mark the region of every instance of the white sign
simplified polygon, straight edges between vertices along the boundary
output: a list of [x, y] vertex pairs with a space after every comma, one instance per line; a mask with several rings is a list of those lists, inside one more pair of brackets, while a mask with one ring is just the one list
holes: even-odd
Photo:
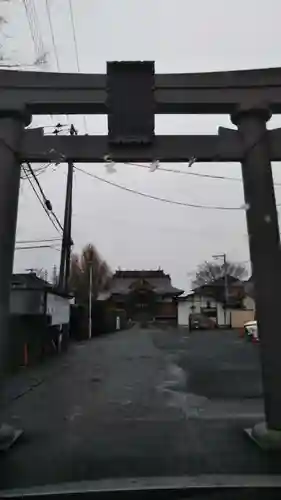
[[51, 316], [51, 325], [57, 325], [68, 324], [70, 320], [70, 302], [68, 298], [57, 295], [51, 293], [47, 293], [47, 300], [46, 309], [47, 315]]

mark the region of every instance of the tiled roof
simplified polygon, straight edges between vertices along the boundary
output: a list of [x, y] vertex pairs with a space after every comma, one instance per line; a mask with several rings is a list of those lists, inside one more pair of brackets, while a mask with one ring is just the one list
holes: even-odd
[[113, 294], [129, 294], [132, 290], [133, 283], [137, 283], [140, 279], [143, 280], [149, 284], [154, 292], [161, 295], [167, 294], [180, 295], [183, 291], [179, 289], [172, 286], [171, 279], [169, 275], [160, 270], [153, 271], [149, 270], [148, 271], [142, 270], [140, 271], [134, 270], [132, 271], [118, 271], [113, 275], [110, 291]]
[[165, 272], [161, 269], [156, 269], [158, 270], [117, 270], [114, 275], [114, 278], [131, 279], [135, 280], [138, 279], [142, 278], [146, 279], [159, 278], [166, 278], [170, 279], [170, 275], [163, 273]]
[[[224, 277], [220, 277], [220, 278], [210, 283], [201, 286], [194, 289], [194, 292], [199, 295], [212, 297], [221, 302], [225, 301], [225, 281]], [[228, 290], [228, 297], [227, 304], [235, 304], [240, 302], [245, 293], [244, 282], [243, 282], [232, 276], [227, 276]]]

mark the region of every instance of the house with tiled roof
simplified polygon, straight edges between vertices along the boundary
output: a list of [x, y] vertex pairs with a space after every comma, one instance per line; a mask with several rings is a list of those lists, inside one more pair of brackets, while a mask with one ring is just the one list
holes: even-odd
[[113, 276], [109, 290], [98, 297], [99, 301], [106, 302], [109, 308], [117, 310], [125, 310], [128, 318], [137, 321], [177, 321], [177, 307], [176, 298], [184, 292], [182, 290], [173, 286], [170, 275], [165, 273], [161, 268], [156, 270], [117, 270]]
[[177, 298], [178, 306], [178, 322], [179, 326], [187, 326], [190, 322], [190, 318], [192, 314], [201, 314], [212, 319], [216, 327], [230, 327], [237, 328], [242, 326], [247, 321], [254, 319], [255, 313], [254, 303], [247, 291], [244, 282], [228, 274], [227, 279], [227, 298], [225, 291], [225, 277], [220, 277], [196, 288], [190, 292]]

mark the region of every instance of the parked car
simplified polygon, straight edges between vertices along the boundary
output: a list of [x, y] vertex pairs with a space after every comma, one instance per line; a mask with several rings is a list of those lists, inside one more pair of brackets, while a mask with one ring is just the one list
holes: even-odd
[[244, 324], [244, 329], [245, 335], [249, 341], [258, 342], [259, 340], [258, 329], [256, 320], [252, 321], [249, 321]]
[[189, 330], [200, 330], [207, 329], [205, 330], [214, 329], [216, 326], [215, 320], [203, 314], [197, 313], [191, 313], [189, 317]]

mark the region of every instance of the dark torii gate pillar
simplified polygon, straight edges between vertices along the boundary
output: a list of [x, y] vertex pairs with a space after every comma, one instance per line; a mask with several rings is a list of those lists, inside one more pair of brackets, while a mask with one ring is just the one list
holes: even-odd
[[[0, 381], [2, 381], [6, 371], [10, 354], [9, 349], [10, 344], [9, 339], [9, 329], [10, 295], [11, 277], [13, 268], [13, 264], [17, 218], [21, 166], [18, 155], [21, 147], [24, 129], [24, 125], [27, 123], [25, 114], [22, 110], [4, 111], [0, 109]], [[0, 425], [0, 450], [8, 448], [22, 432], [7, 425]]]
[[11, 112], [2, 113], [0, 108], [0, 264], [1, 268], [0, 275], [0, 373], [7, 368], [7, 328], [9, 316], [9, 293], [13, 264], [19, 193], [21, 166], [18, 155], [20, 151], [23, 135], [25, 118], [23, 113], [19, 111], [17, 113]]
[[237, 125], [244, 153], [242, 160], [242, 171], [250, 253], [255, 290], [256, 312], [261, 345], [261, 361], [266, 421], [267, 426], [258, 424], [251, 433], [264, 447], [280, 446], [280, 435], [281, 427], [281, 334], [280, 319], [281, 297], [281, 255], [280, 240], [274, 188], [270, 158], [270, 150], [266, 123], [271, 116], [269, 108], [264, 105], [249, 106], [240, 105], [232, 116], [232, 121]]

